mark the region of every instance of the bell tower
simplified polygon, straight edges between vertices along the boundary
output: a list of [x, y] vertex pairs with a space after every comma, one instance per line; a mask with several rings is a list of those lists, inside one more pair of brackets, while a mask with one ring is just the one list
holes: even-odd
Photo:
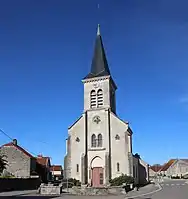
[[91, 69], [89, 73], [82, 81], [84, 84], [84, 112], [89, 110], [104, 109], [102, 108], [109, 109], [113, 112], [116, 113], [116, 101], [115, 92], [117, 88], [115, 83], [113, 80], [109, 69], [107, 60], [102, 40], [102, 37], [100, 33], [100, 25], [98, 25], [97, 32], [97, 34], [95, 42], [94, 53], [91, 65]]

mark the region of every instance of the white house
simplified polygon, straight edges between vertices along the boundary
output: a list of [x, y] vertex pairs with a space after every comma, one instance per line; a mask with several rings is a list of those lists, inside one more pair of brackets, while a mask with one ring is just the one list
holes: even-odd
[[186, 175], [188, 175], [188, 159], [176, 159], [170, 166], [167, 170], [166, 173], [167, 176], [177, 176], [182, 177]]

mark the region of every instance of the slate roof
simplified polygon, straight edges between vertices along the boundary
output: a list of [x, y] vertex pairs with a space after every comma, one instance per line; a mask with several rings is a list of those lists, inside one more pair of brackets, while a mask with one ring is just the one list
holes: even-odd
[[110, 71], [108, 65], [104, 48], [101, 35], [100, 34], [100, 29], [98, 25], [97, 37], [96, 38], [95, 44], [94, 53], [91, 66], [91, 70], [89, 74], [83, 79], [86, 79], [96, 77], [106, 76], [110, 75]]
[[34, 158], [32, 155], [20, 146], [18, 145], [16, 145], [12, 142], [5, 144], [1, 147], [14, 147], [22, 152], [26, 155], [31, 158]]

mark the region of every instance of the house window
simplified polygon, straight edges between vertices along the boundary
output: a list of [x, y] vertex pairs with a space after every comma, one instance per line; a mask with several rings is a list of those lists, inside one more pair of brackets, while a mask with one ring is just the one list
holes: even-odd
[[117, 172], [121, 171], [120, 170], [120, 165], [121, 164], [117, 163]]
[[97, 107], [102, 107], [103, 105], [103, 93], [102, 89], [99, 89], [97, 92]]
[[79, 170], [79, 164], [77, 164], [76, 167], [76, 171], [78, 174]]
[[96, 142], [96, 135], [94, 133], [91, 138], [91, 145], [92, 147], [96, 147], [97, 143]]
[[91, 108], [95, 108], [97, 105], [96, 97], [96, 93], [95, 90], [92, 90], [90, 94], [90, 106]]
[[102, 134], [99, 134], [98, 137], [98, 145], [96, 146], [101, 147], [102, 147]]

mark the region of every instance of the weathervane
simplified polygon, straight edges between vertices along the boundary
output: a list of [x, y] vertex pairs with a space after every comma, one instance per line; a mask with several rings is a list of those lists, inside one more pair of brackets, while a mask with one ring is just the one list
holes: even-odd
[[[98, 23], [97, 31], [97, 35], [100, 35], [100, 24]], [[100, 4], [98, 2], [97, 6], [98, 12], [98, 16], [100, 16], [99, 13]], [[100, 21], [100, 19], [97, 20]]]

